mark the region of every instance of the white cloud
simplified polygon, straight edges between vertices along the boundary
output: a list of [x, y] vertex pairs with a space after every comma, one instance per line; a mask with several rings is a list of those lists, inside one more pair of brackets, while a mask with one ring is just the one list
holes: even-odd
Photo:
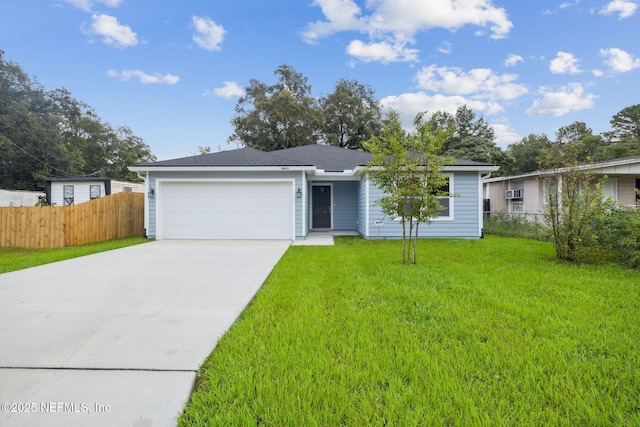
[[562, 3], [559, 7], [559, 9], [563, 9], [571, 7], [576, 6], [579, 4], [580, 4], [580, 0], [576, 0], [573, 2], [566, 2]]
[[519, 141], [523, 138], [516, 131], [507, 124], [496, 124], [490, 124], [490, 126], [494, 131], [496, 144], [500, 146], [505, 147], [509, 144], [511, 144]]
[[598, 69], [594, 69], [592, 72], [592, 74], [596, 77], [600, 77], [604, 76], [604, 72], [602, 70]]
[[427, 111], [429, 116], [437, 111], [444, 111], [454, 114], [459, 107], [466, 105], [471, 108], [476, 112], [491, 114], [497, 114], [503, 111], [501, 106], [495, 103], [471, 99], [461, 96], [446, 96], [439, 94], [433, 95], [429, 95], [423, 92], [407, 93], [396, 96], [388, 96], [380, 100], [383, 110], [393, 110], [397, 112], [404, 127], [408, 129], [412, 128], [414, 119], [416, 114]]
[[[354, 0], [315, 0], [313, 4], [321, 8], [325, 19], [308, 24], [301, 37], [307, 42], [314, 43], [325, 36], [344, 31], [355, 31], [368, 34], [370, 38], [369, 44], [361, 42], [356, 47], [383, 45], [393, 46], [404, 45], [408, 43], [414, 44], [414, 37], [418, 32], [436, 28], [443, 28], [453, 31], [465, 26], [470, 25], [489, 30], [491, 39], [505, 38], [513, 26], [504, 8], [498, 8], [493, 5], [491, 0], [467, 0], [463, 1], [445, 0], [432, 1], [416, 0], [405, 0], [401, 2], [394, 0], [370, 0], [365, 3], [366, 10], [363, 12]], [[380, 55], [383, 61], [389, 61], [388, 55]], [[364, 57], [374, 61], [375, 55], [366, 55]], [[398, 60], [406, 60], [404, 55], [397, 55]]]
[[222, 26], [217, 24], [212, 20], [208, 18], [193, 16], [192, 21], [196, 32], [193, 36], [193, 39], [199, 47], [209, 51], [217, 51], [221, 49], [221, 45], [227, 32]]
[[244, 95], [244, 91], [236, 82], [232, 81], [225, 81], [223, 87], [217, 88], [211, 91], [206, 91], [202, 96], [216, 96], [226, 98], [240, 97]]
[[494, 100], [512, 100], [529, 92], [526, 86], [515, 83], [518, 77], [514, 74], [504, 74], [500, 75], [487, 68], [472, 69], [466, 72], [456, 67], [438, 67], [432, 65], [423, 68], [417, 73], [416, 78], [421, 89], [437, 92], [442, 92], [457, 95], [470, 95], [476, 98]]
[[515, 66], [520, 62], [524, 62], [524, 58], [522, 56], [515, 54], [509, 54], [507, 58], [503, 64], [507, 67], [511, 67]]
[[578, 64], [579, 60], [575, 58], [573, 54], [559, 51], [554, 59], [550, 61], [549, 69], [552, 73], [557, 74], [577, 74], [583, 72], [580, 69]]
[[614, 0], [609, 2], [605, 7], [601, 9], [599, 13], [604, 15], [617, 14], [619, 20], [627, 18], [633, 16], [638, 8], [638, 3], [633, 1], [625, 0]]
[[452, 45], [450, 42], [446, 42], [446, 41], [439, 46], [437, 50], [441, 53], [444, 54], [448, 54], [452, 53], [453, 50]]
[[539, 90], [543, 97], [535, 100], [532, 106], [526, 110], [526, 114], [530, 116], [539, 115], [551, 115], [559, 117], [572, 112], [593, 108], [595, 103], [596, 95], [585, 93], [583, 86], [579, 83], [572, 83], [568, 85], [561, 87], [559, 91], [554, 92], [551, 88], [544, 87]]
[[170, 74], [161, 75], [160, 73], [148, 74], [140, 70], [123, 70], [124, 71], [107, 70], [107, 76], [117, 78], [123, 81], [127, 81], [137, 77], [142, 84], [166, 84], [173, 85], [179, 82], [180, 78], [177, 76]]
[[367, 44], [359, 40], [354, 40], [348, 45], [346, 50], [348, 54], [364, 62], [380, 62], [384, 63], [395, 62], [412, 62], [417, 60], [417, 50], [406, 48], [403, 43], [397, 43], [393, 45], [386, 42], [374, 43]]
[[308, 24], [307, 28], [302, 34], [303, 39], [309, 43], [314, 43], [321, 38], [342, 31], [365, 31], [367, 23], [358, 17], [361, 13], [360, 8], [351, 0], [314, 0], [313, 5], [321, 8], [324, 15], [328, 21], [318, 21]]
[[121, 6], [122, 0], [64, 0], [68, 3], [82, 10], [87, 11], [91, 11], [96, 4], [102, 4], [109, 7], [116, 7]]
[[607, 49], [601, 49], [599, 52], [600, 56], [605, 57], [604, 62], [615, 72], [624, 73], [640, 67], [640, 58], [636, 58], [624, 50], [617, 48], [609, 48]]
[[120, 48], [124, 48], [138, 45], [137, 34], [128, 26], [122, 25], [118, 22], [117, 18], [109, 15], [101, 14], [93, 14], [91, 27], [84, 31], [88, 34], [102, 37], [103, 43]]

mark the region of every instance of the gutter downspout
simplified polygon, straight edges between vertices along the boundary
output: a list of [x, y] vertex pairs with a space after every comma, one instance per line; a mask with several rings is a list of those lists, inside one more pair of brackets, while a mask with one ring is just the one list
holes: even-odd
[[483, 180], [488, 179], [491, 175], [491, 170], [485, 174], [480, 173], [480, 182], [479, 187], [480, 185], [481, 202], [479, 208], [480, 213], [479, 220], [479, 224], [480, 228], [479, 232], [481, 240], [484, 236], [484, 200], [485, 192]]
[[136, 172], [138, 178], [144, 180], [145, 185], [144, 188], [144, 196], [145, 200], [144, 205], [144, 237], [147, 238], [147, 232], [149, 228], [149, 203], [148, 196], [149, 189], [148, 176], [148, 172]]

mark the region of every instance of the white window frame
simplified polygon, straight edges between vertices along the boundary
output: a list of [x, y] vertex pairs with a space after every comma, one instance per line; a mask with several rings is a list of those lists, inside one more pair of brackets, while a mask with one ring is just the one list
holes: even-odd
[[455, 197], [451, 196], [455, 194], [454, 185], [455, 187], [454, 178], [454, 173], [443, 173], [443, 176], [448, 176], [449, 189], [448, 191], [450, 195], [449, 197], [442, 197], [439, 199], [448, 199], [449, 203], [449, 211], [447, 216], [441, 215], [435, 218], [432, 218], [432, 221], [436, 222], [441, 221], [454, 221], [454, 213]]
[[[443, 173], [442, 175], [448, 177], [449, 187], [449, 197], [439, 197], [439, 199], [449, 199], [449, 212], [447, 216], [440, 215], [437, 217], [431, 218], [431, 222], [448, 221], [454, 221], [454, 203], [455, 197], [451, 196], [451, 195], [455, 194], [454, 187], [454, 177], [453, 173]], [[402, 217], [399, 215], [392, 219], [397, 222], [402, 221]]]
[[[70, 206], [74, 205], [75, 201], [75, 186], [71, 184], [64, 184], [63, 187], [63, 206]], [[67, 197], [67, 189], [71, 189], [71, 197]]]
[[[89, 190], [90, 196], [90, 200], [93, 200], [102, 197], [101, 192], [101, 185], [97, 184], [91, 184]], [[97, 191], [98, 195], [96, 196], [94, 196], [94, 190], [97, 186]]]

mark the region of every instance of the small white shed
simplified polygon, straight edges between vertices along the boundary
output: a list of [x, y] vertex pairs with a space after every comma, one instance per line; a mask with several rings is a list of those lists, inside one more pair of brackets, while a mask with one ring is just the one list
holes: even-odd
[[70, 206], [85, 202], [111, 194], [111, 179], [107, 178], [77, 177], [71, 177], [67, 178], [50, 178], [45, 180], [45, 191], [49, 205], [54, 206]]

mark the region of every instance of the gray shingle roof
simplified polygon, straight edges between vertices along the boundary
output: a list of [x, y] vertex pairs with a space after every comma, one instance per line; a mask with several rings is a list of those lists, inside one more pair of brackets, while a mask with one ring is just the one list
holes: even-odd
[[281, 157], [269, 152], [265, 152], [247, 147], [242, 148], [194, 156], [168, 160], [135, 165], [138, 166], [168, 167], [183, 166], [205, 166], [239, 167], [246, 166], [313, 166], [313, 163], [304, 163], [296, 162], [286, 158]]
[[367, 152], [355, 150], [351, 150], [332, 146], [314, 144], [274, 151], [273, 153], [291, 160], [314, 165], [319, 169], [329, 172], [341, 172], [345, 170], [352, 170], [359, 166], [365, 166], [371, 159], [371, 154]]
[[[235, 167], [302, 166], [314, 166], [327, 172], [341, 172], [347, 170], [353, 170], [359, 166], [364, 166], [370, 162], [372, 157], [370, 153], [356, 150], [352, 150], [326, 145], [312, 144], [269, 152], [265, 152], [247, 147], [244, 148], [175, 159], [135, 165], [137, 167], [149, 166], [154, 167]], [[491, 166], [490, 164], [465, 160], [455, 159], [455, 166]]]

